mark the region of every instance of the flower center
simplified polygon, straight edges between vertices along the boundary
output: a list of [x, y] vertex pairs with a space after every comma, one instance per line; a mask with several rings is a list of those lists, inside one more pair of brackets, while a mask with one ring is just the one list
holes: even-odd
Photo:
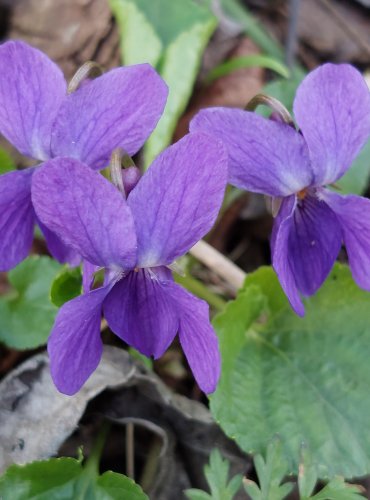
[[303, 189], [297, 193], [297, 196], [299, 200], [304, 200], [306, 197], [308, 193], [308, 188], [305, 188]]

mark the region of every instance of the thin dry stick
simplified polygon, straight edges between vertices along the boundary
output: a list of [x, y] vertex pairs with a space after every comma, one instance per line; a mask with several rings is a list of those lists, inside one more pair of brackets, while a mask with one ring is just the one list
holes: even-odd
[[67, 93], [70, 94], [76, 91], [84, 80], [87, 78], [93, 79], [101, 76], [104, 72], [101, 66], [97, 63], [93, 61], [87, 61], [78, 69], [72, 78], [68, 85]]
[[190, 254], [222, 278], [236, 290], [236, 291], [241, 288], [246, 278], [247, 274], [222, 254], [213, 247], [204, 241], [202, 239], [190, 249]]
[[292, 69], [294, 65], [297, 46], [297, 41], [298, 35], [297, 31], [299, 15], [299, 11], [301, 6], [301, 0], [290, 0], [289, 5], [289, 20], [288, 33], [286, 42], [285, 61], [289, 69]]
[[135, 469], [134, 464], [134, 423], [130, 422], [126, 424], [126, 470], [127, 476], [134, 480]]

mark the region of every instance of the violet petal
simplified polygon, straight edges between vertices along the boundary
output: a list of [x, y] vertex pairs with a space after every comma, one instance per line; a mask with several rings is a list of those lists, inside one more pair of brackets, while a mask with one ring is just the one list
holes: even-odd
[[160, 267], [155, 269], [141, 269], [131, 272], [114, 285], [106, 299], [103, 308], [105, 317], [112, 331], [128, 344], [147, 356], [160, 357], [170, 345], [178, 330], [178, 314], [176, 308], [174, 308], [169, 285], [172, 279], [170, 271]]
[[23, 154], [41, 160], [45, 160], [51, 156], [50, 146], [52, 126], [66, 93], [66, 83], [60, 69], [43, 53], [20, 41], [10, 41], [0, 46], [0, 132]]
[[294, 112], [309, 149], [315, 176], [315, 185], [321, 185], [333, 183], [345, 173], [360, 150], [370, 136], [370, 93], [363, 77], [354, 67], [347, 64], [324, 64], [312, 72], [306, 77], [298, 88], [294, 104]]
[[221, 362], [217, 336], [210, 322], [209, 315], [209, 305], [204, 301], [195, 297], [183, 288], [172, 282], [169, 286], [171, 296], [179, 311], [180, 320], [179, 331], [179, 339], [185, 355], [195, 378], [201, 390], [208, 394], [215, 391], [220, 374]]
[[188, 135], [158, 156], [149, 169], [129, 195], [128, 200], [135, 221], [138, 240], [138, 266], [145, 267], [170, 264], [177, 258], [185, 253], [210, 230], [215, 221], [223, 199], [227, 176], [227, 162], [226, 153], [220, 141], [201, 133]]
[[[307, 195], [304, 199], [299, 201], [289, 216], [282, 221], [278, 230], [274, 230], [273, 257], [273, 264], [279, 276], [287, 267], [294, 280], [296, 288], [304, 295], [309, 296], [315, 293], [325, 280], [331, 270], [340, 249], [342, 237], [340, 225], [335, 214], [325, 202], [311, 195]], [[285, 284], [284, 289], [292, 303], [289, 284]], [[280, 237], [280, 248], [278, 248], [278, 241]], [[295, 304], [291, 305], [296, 309]]]
[[83, 260], [82, 271], [82, 283], [83, 291], [84, 293], [88, 293], [91, 289], [94, 283], [94, 273], [100, 268], [86, 260]]
[[41, 221], [37, 220], [37, 222], [45, 238], [46, 243], [49, 251], [53, 258], [62, 263], [68, 263], [72, 267], [78, 266], [80, 264], [81, 258], [79, 254], [72, 247], [68, 246], [54, 233], [47, 228]]
[[359, 286], [364, 289], [370, 291], [370, 200], [356, 195], [350, 195], [344, 196], [325, 190], [324, 194], [324, 198], [326, 202], [336, 214], [342, 229], [344, 243], [347, 251], [350, 266], [354, 279]]
[[31, 179], [35, 169], [29, 169], [25, 170], [11, 172], [0, 176], [0, 271], [7, 271], [14, 267], [27, 257], [32, 244], [35, 220], [35, 215], [31, 200]]
[[251, 191], [276, 196], [286, 196], [298, 192], [311, 184], [313, 177], [306, 144], [302, 136], [289, 125], [266, 119], [254, 113], [237, 109], [219, 108], [209, 108], [199, 112], [192, 121], [190, 125], [190, 131], [203, 131], [222, 140], [226, 147], [229, 155], [229, 182], [237, 187]]
[[58, 158], [45, 163], [34, 175], [32, 186], [32, 199], [38, 217], [45, 226], [60, 237], [64, 243], [75, 249], [83, 258], [96, 265], [108, 267], [114, 265], [129, 269], [134, 267], [136, 259], [136, 239], [133, 219], [125, 200], [118, 190], [102, 176], [85, 165], [76, 160], [65, 158]]
[[87, 82], [66, 98], [59, 112], [52, 134], [52, 148], [53, 156], [67, 156], [79, 159], [93, 168], [98, 169], [106, 167], [109, 163], [111, 153], [115, 148], [122, 147], [131, 157], [140, 149], [155, 127], [164, 109], [168, 92], [167, 86], [161, 78], [149, 64], [140, 64], [135, 66], [116, 68], [93, 80]]
[[294, 311], [300, 316], [304, 316], [304, 307], [302, 302], [300, 296], [295, 279], [292, 259], [289, 250], [289, 238], [291, 230], [294, 213], [296, 206], [296, 197], [293, 195], [284, 199], [281, 205], [279, 213], [275, 220], [271, 238], [271, 245], [272, 263], [281, 285]]
[[291, 221], [292, 225], [289, 240], [289, 248], [290, 256], [297, 286], [301, 293], [307, 296], [314, 294], [322, 284], [331, 270], [337, 257], [341, 247], [342, 236], [340, 226], [337, 218], [335, 214], [325, 202], [319, 200], [315, 197], [308, 195], [303, 201], [298, 203]]
[[63, 305], [59, 311], [48, 342], [48, 351], [50, 359], [50, 367], [53, 380], [58, 390], [66, 395], [72, 395], [79, 391], [83, 385], [97, 367], [101, 358], [103, 346], [100, 333], [100, 327], [102, 303], [110, 287], [104, 287], [79, 296]]

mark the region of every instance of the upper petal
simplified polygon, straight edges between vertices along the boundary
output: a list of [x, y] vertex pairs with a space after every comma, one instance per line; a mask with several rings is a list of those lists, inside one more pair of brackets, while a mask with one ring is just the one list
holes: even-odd
[[76, 160], [65, 158], [58, 158], [45, 163], [35, 174], [32, 183], [32, 199], [38, 217], [47, 228], [58, 235], [65, 243], [75, 249], [83, 258], [96, 265], [106, 267], [114, 265], [129, 269], [135, 266], [136, 258], [136, 240], [134, 224], [130, 210], [120, 192], [102, 176]]
[[216, 218], [222, 202], [227, 178], [227, 163], [226, 152], [220, 142], [204, 134], [197, 133], [188, 135], [158, 156], [149, 169], [129, 195], [128, 200], [135, 221], [138, 239], [138, 265], [144, 267], [169, 264], [185, 253], [210, 230]]
[[11, 172], [0, 176], [0, 271], [7, 271], [14, 267], [27, 257], [32, 244], [35, 219], [35, 215], [31, 199], [31, 180], [34, 169], [29, 169], [25, 170]]
[[303, 138], [291, 126], [275, 121], [266, 119], [254, 113], [238, 109], [218, 108], [211, 108], [200, 111], [190, 123], [190, 131], [204, 131], [222, 140], [226, 147], [229, 155], [229, 182], [238, 187], [251, 191], [276, 196], [285, 196], [298, 192], [311, 184], [313, 176], [309, 160], [307, 147]]
[[167, 86], [161, 78], [149, 64], [141, 64], [136, 66], [117, 68], [110, 71], [98, 78], [87, 82], [67, 97], [60, 109], [52, 134], [52, 148], [53, 156], [67, 156], [79, 159], [92, 168], [102, 168], [108, 165], [111, 153], [116, 147], [121, 147], [131, 156], [140, 149], [155, 127], [164, 109], [168, 92]]
[[[298, 291], [308, 296], [316, 292], [328, 275], [340, 250], [342, 237], [339, 223], [335, 214], [327, 204], [312, 195], [308, 195], [304, 200], [299, 200], [290, 216], [283, 220], [277, 230], [273, 247], [273, 264], [278, 274], [288, 275], [285, 269], [289, 268], [289, 280], [285, 286], [287, 295], [291, 284], [292, 277]], [[303, 313], [302, 309], [298, 308], [298, 313]]]
[[326, 190], [323, 195], [326, 202], [336, 214], [342, 228], [344, 243], [347, 251], [349, 263], [354, 279], [358, 285], [366, 290], [370, 291], [370, 200], [359, 196], [352, 195], [342, 196]]
[[179, 330], [179, 339], [184, 352], [194, 376], [201, 390], [208, 394], [214, 392], [220, 375], [221, 361], [217, 336], [210, 322], [209, 315], [209, 307], [206, 302], [195, 297], [180, 286], [174, 283], [168, 285], [171, 296], [178, 310], [180, 319]]
[[50, 157], [51, 129], [61, 104], [66, 94], [66, 83], [60, 69], [43, 53], [20, 41], [10, 41], [0, 46], [0, 132], [23, 154], [40, 160], [44, 160]]
[[179, 326], [177, 310], [173, 306], [169, 284], [172, 280], [170, 272], [164, 268], [142, 269], [133, 271], [116, 283], [104, 302], [104, 315], [113, 332], [144, 355], [156, 358], [160, 357], [170, 345], [176, 334]]
[[50, 367], [53, 380], [58, 390], [66, 395], [72, 395], [79, 391], [83, 385], [99, 364], [102, 353], [103, 346], [100, 333], [100, 327], [102, 303], [110, 287], [104, 287], [80, 296], [64, 304], [59, 311], [48, 342], [48, 351], [50, 359]]
[[320, 185], [333, 183], [344, 174], [369, 137], [370, 133], [370, 95], [369, 90], [361, 74], [353, 67], [347, 64], [336, 65], [332, 64], [325, 64], [310, 73], [299, 86], [294, 103], [294, 113], [308, 146], [315, 175], [315, 184]]

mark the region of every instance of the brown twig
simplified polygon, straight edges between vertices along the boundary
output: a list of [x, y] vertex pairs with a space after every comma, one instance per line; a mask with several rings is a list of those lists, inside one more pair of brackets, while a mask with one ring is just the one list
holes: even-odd
[[226, 257], [206, 242], [201, 240], [190, 249], [190, 254], [222, 278], [237, 291], [242, 287], [247, 275], [244, 271], [237, 266]]
[[135, 479], [135, 475], [134, 452], [134, 425], [131, 421], [126, 424], [126, 472], [128, 477]]

